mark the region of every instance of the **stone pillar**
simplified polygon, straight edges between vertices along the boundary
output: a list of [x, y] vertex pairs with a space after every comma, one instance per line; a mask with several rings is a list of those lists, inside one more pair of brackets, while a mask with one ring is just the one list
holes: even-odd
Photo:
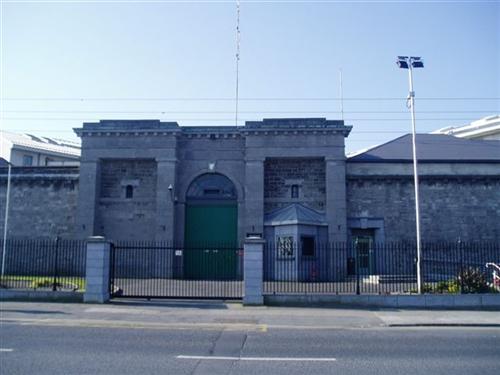
[[[156, 213], [157, 221], [156, 240], [174, 242], [175, 224], [174, 220], [175, 216], [175, 203], [177, 199], [176, 172], [177, 161], [169, 159], [157, 159], [157, 177], [156, 200]], [[170, 185], [171, 190], [168, 189]]]
[[246, 160], [245, 165], [245, 236], [253, 234], [258, 234], [263, 237], [264, 203], [264, 160]]
[[87, 238], [96, 235], [98, 228], [96, 228], [96, 208], [99, 200], [100, 174], [99, 160], [93, 161], [81, 161], [79, 170], [78, 203], [77, 210], [75, 235], [79, 238]]
[[86, 287], [84, 295], [84, 303], [104, 303], [109, 301], [110, 297], [110, 255], [111, 243], [103, 237], [96, 236], [88, 238], [87, 243], [86, 268]]
[[345, 242], [347, 239], [347, 219], [346, 174], [346, 169], [345, 160], [331, 159], [326, 159], [326, 217], [328, 224], [328, 233], [330, 242]]
[[244, 294], [243, 303], [246, 305], [262, 305], [264, 301], [263, 300], [263, 253], [265, 241], [261, 238], [246, 238], [244, 245]]
[[335, 280], [343, 280], [347, 274], [347, 252], [348, 246], [346, 246], [347, 236], [347, 219], [346, 174], [345, 160], [333, 159], [326, 159], [326, 216], [328, 224], [328, 237], [330, 242], [335, 242], [334, 247], [331, 252], [331, 256], [328, 262], [329, 266], [329, 271]]

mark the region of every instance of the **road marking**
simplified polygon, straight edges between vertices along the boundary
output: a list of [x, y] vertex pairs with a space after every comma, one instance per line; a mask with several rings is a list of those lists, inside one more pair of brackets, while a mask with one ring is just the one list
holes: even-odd
[[64, 319], [34, 319], [12, 318], [0, 319], [0, 323], [5, 324], [15, 324], [41, 326], [73, 327], [94, 328], [112, 328], [135, 329], [153, 329], [176, 330], [204, 330], [211, 331], [216, 330], [239, 331], [267, 332], [267, 326], [263, 324], [233, 323], [157, 323], [129, 321], [116, 321], [112, 322], [107, 320], [96, 320], [90, 319], [86, 320]]
[[8, 348], [0, 348], [0, 352], [12, 352], [13, 350], [14, 349]]
[[336, 361], [336, 358], [308, 357], [299, 358], [297, 357], [237, 357], [215, 356], [190, 356], [180, 355], [175, 358], [180, 359], [207, 360], [237, 361], [279, 361], [302, 362], [331, 362]]

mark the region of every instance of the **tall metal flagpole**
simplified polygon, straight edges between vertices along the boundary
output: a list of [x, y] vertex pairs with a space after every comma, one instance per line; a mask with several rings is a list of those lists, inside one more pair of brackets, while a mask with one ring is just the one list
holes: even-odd
[[409, 69], [409, 84], [410, 90], [409, 97], [412, 122], [412, 132], [413, 166], [414, 178], [415, 198], [416, 220], [417, 249], [417, 285], [418, 293], [422, 294], [421, 262], [421, 243], [420, 220], [419, 197], [419, 188], [418, 169], [416, 139], [415, 103], [414, 101], [415, 95], [413, 88], [413, 83], [412, 64], [410, 60]]
[[237, 0], [236, 7], [237, 5], [237, 13], [236, 36], [236, 81], [235, 104], [235, 125], [238, 126], [238, 115], [239, 93], [239, 71], [240, 49], [240, 0]]

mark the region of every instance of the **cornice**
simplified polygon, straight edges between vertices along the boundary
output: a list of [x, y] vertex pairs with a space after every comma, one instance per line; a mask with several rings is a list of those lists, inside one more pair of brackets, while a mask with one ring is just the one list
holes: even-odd
[[323, 118], [305, 118], [303, 119], [265, 119], [261, 121], [249, 121], [243, 126], [191, 126], [181, 127], [175, 122], [161, 122], [157, 120], [102, 120], [97, 123], [84, 123], [82, 128], [74, 128], [75, 133], [80, 137], [89, 137], [134, 136], [138, 137], [145, 136], [161, 136], [180, 137], [190, 139], [198, 138], [221, 139], [268, 135], [310, 135], [321, 136], [335, 134], [341, 134], [347, 138], [353, 126], [346, 126], [343, 121], [333, 120], [327, 120]]

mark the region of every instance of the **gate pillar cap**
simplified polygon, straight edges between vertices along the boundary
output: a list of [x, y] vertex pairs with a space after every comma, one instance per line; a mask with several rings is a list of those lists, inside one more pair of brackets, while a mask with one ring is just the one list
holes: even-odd
[[245, 243], [256, 244], [260, 243], [263, 244], [267, 242], [260, 236], [252, 235], [245, 237]]
[[106, 240], [106, 238], [102, 236], [91, 236], [87, 238], [87, 242], [111, 242], [108, 240]]

